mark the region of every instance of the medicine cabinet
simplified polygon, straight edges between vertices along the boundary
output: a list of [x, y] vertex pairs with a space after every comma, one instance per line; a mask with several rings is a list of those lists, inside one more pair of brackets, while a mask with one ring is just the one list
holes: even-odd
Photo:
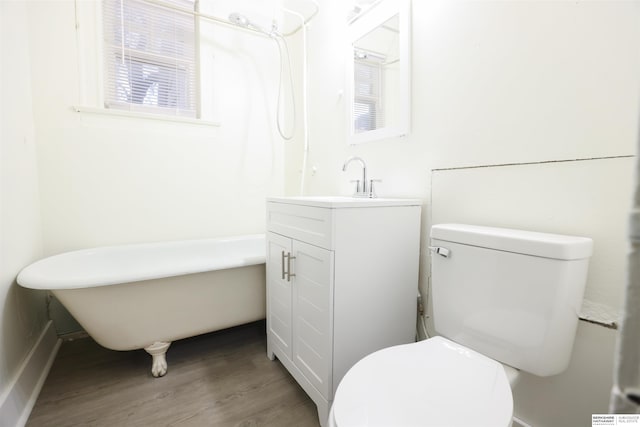
[[350, 41], [347, 53], [347, 94], [348, 139], [349, 145], [405, 135], [409, 133], [410, 116], [410, 0], [383, 0], [354, 21], [349, 26]]

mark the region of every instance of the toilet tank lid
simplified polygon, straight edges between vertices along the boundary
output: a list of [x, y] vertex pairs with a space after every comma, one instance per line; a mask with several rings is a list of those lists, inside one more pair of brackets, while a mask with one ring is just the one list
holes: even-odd
[[461, 224], [438, 224], [431, 227], [431, 238], [451, 242], [535, 256], [564, 260], [574, 260], [588, 258], [592, 255], [593, 243], [591, 238], [510, 229]]

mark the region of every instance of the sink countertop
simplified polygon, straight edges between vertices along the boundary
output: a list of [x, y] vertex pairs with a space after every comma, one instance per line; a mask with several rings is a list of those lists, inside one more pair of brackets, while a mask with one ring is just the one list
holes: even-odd
[[336, 208], [361, 208], [372, 207], [395, 206], [418, 206], [422, 205], [422, 200], [418, 199], [388, 198], [359, 198], [348, 196], [295, 196], [293, 197], [268, 197], [266, 201], [271, 202], [309, 206], [335, 209]]

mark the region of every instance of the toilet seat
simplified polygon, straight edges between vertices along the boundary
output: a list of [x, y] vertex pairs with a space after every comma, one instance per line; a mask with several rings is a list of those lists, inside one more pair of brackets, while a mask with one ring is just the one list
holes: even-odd
[[383, 427], [436, 426], [440, 427], [475, 426], [507, 427], [511, 425], [513, 410], [513, 403], [510, 385], [502, 365], [498, 362], [463, 346], [442, 337], [434, 337], [427, 340], [380, 350], [362, 359], [347, 372], [337, 389], [331, 410], [330, 425], [337, 427], [369, 426]]

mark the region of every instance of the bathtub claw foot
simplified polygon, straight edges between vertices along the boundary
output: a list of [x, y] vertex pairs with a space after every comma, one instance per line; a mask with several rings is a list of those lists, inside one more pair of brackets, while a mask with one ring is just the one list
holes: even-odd
[[171, 343], [169, 342], [164, 342], [156, 341], [151, 345], [143, 349], [152, 356], [152, 367], [151, 372], [154, 377], [161, 377], [165, 375], [167, 371], [167, 364], [165, 355]]

